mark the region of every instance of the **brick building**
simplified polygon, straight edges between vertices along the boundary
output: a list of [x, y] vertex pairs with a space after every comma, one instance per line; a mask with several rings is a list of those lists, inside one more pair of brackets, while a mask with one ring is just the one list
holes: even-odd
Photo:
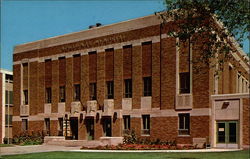
[[[111, 141], [122, 136], [129, 130], [134, 130], [139, 137], [155, 140], [159, 138], [163, 141], [175, 141], [179, 144], [194, 144], [202, 141], [211, 143], [213, 147], [249, 147], [249, 104], [248, 96], [249, 78], [249, 61], [244, 52], [236, 45], [237, 52], [233, 53], [233, 60], [225, 64], [223, 72], [217, 78], [214, 68], [205, 65], [201, 62], [192, 64], [191, 60], [201, 57], [199, 47], [202, 43], [202, 36], [200, 42], [189, 45], [167, 35], [167, 31], [173, 26], [173, 21], [161, 26], [159, 18], [154, 15], [148, 16], [110, 25], [91, 28], [87, 30], [33, 42], [16, 46], [14, 50], [14, 101], [13, 134], [17, 135], [23, 132], [29, 132], [42, 131], [49, 136], [65, 136], [66, 139], [83, 141], [107, 139]], [[202, 65], [204, 73], [194, 72], [196, 65]], [[238, 63], [238, 67], [233, 66]]]
[[[6, 141], [7, 143], [8, 141], [7, 139], [12, 139], [12, 123], [13, 105], [13, 77], [12, 72], [6, 70], [0, 69], [0, 93], [1, 91], [0, 100], [0, 143], [2, 143], [4, 142], [4, 138], [6, 138]], [[9, 141], [9, 142], [11, 142], [10, 140]]]

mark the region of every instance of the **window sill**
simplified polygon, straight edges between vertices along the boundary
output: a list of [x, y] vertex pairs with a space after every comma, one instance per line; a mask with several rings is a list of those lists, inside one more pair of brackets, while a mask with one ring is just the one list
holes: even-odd
[[13, 125], [5, 125], [6, 129], [8, 127], [13, 127]]
[[178, 137], [191, 137], [191, 135], [178, 135]]
[[141, 134], [141, 136], [150, 136], [150, 134]]
[[13, 104], [5, 104], [5, 107], [9, 107], [7, 106], [12, 107], [13, 107]]

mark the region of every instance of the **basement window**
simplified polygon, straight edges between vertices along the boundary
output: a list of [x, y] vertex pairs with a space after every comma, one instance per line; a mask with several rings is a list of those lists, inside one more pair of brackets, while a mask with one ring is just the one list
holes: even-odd
[[188, 113], [184, 113], [186, 114], [180, 114], [178, 115], [179, 119], [179, 135], [190, 135], [190, 114]]
[[141, 134], [144, 135], [150, 135], [150, 115], [142, 115], [142, 129], [143, 127]]

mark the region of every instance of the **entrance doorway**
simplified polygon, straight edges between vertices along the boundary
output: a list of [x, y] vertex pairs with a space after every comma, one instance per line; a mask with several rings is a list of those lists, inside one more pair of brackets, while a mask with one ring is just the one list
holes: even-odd
[[84, 119], [86, 120], [86, 124], [87, 136], [87, 140], [94, 140], [94, 118], [86, 118], [88, 119]]
[[111, 117], [105, 117], [101, 120], [103, 121], [103, 135], [107, 137], [111, 137], [112, 135], [112, 133], [111, 120], [112, 122]]
[[217, 147], [226, 148], [238, 148], [238, 122], [236, 121], [217, 121], [217, 138], [216, 143], [217, 141]]
[[71, 117], [70, 120], [70, 125], [72, 136], [72, 140], [78, 140], [78, 118], [76, 117]]

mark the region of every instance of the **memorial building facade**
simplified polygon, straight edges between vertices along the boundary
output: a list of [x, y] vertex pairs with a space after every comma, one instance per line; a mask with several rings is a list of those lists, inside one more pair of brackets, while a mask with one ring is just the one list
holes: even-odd
[[[171, 21], [161, 26], [159, 17], [155, 15], [148, 16], [110, 25], [95, 27], [87, 30], [33, 42], [16, 46], [13, 53], [14, 91], [13, 136], [26, 132], [42, 132], [49, 136], [63, 136], [69, 140], [99, 140], [104, 137], [109, 138], [121, 137], [133, 129], [139, 137], [154, 140], [159, 139], [163, 141], [175, 141], [179, 144], [193, 144], [203, 141], [210, 144], [214, 147], [221, 147], [232, 148], [249, 146], [249, 101], [248, 97], [249, 89], [249, 60], [238, 46], [234, 46], [237, 51], [233, 53], [232, 60], [224, 64], [224, 70], [217, 76], [214, 68], [207, 66], [202, 62], [192, 63], [193, 59], [197, 59], [201, 57], [200, 45], [202, 45], [202, 36], [200, 42], [190, 44], [169, 36], [167, 32], [175, 25]], [[202, 73], [195, 71], [198, 65], [202, 66]]]

